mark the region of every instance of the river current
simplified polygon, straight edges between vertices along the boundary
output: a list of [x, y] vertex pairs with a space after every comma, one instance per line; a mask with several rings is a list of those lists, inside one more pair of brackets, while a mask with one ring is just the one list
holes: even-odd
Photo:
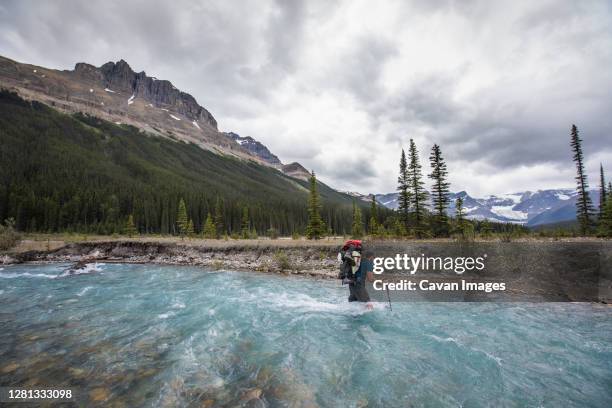
[[66, 264], [4, 266], [0, 271], [0, 385], [37, 388], [72, 388], [79, 406], [105, 405], [136, 407], [288, 406], [295, 407], [478, 407], [483, 406], [612, 407], [612, 307], [594, 304], [550, 303], [396, 303], [391, 310], [382, 302], [369, 312], [360, 304], [347, 304], [348, 290], [337, 282], [245, 272], [213, 271], [195, 267], [115, 264], [90, 265], [78, 275], [65, 276]]

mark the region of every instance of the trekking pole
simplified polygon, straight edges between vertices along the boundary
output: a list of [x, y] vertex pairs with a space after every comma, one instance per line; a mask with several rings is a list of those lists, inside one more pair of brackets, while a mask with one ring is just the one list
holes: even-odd
[[386, 289], [388, 300], [390, 311], [392, 311], [392, 307], [391, 302], [389, 290], [388, 285]]

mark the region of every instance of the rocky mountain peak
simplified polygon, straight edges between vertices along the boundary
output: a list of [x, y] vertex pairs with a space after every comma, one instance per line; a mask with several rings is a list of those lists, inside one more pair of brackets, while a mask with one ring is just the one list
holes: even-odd
[[108, 62], [100, 67], [105, 82], [104, 86], [113, 89], [128, 91], [134, 88], [136, 77], [136, 75], [127, 62], [122, 59], [116, 63], [112, 62]]
[[76, 63], [73, 73], [82, 79], [98, 82], [102, 87], [110, 92], [118, 92], [142, 98], [157, 107], [172, 110], [192, 120], [205, 122], [217, 130], [217, 123], [213, 116], [204, 108], [198, 104], [194, 97], [179, 90], [169, 81], [147, 76], [144, 71], [136, 73], [124, 59], [114, 62], [108, 62], [99, 67], [84, 63]]
[[293, 162], [282, 166], [282, 172], [288, 175], [299, 179], [306, 180], [310, 179], [311, 173], [298, 162]]
[[90, 64], [84, 63], [77, 63], [73, 71], [75, 75], [82, 79], [94, 81], [102, 81], [104, 76], [99, 72], [98, 68]]
[[[73, 70], [56, 70], [22, 63], [0, 56], [0, 86], [14, 91], [28, 99], [40, 101], [63, 112], [82, 112], [120, 125], [127, 124], [157, 135], [196, 144], [205, 149], [242, 158], [253, 159], [282, 171], [285, 170], [280, 160], [264, 145], [250, 136], [243, 137], [235, 133], [219, 133], [216, 120], [205, 108], [199, 105], [193, 96], [178, 89], [169, 81], [148, 76], [144, 71], [135, 72], [126, 60], [122, 59], [115, 62], [108, 62], [98, 67], [84, 62], [76, 63]], [[286, 173], [305, 180], [309, 177], [309, 172], [296, 162], [286, 166]]]
[[266, 146], [261, 143], [250, 136], [241, 136], [233, 132], [227, 132], [226, 135], [232, 139], [237, 143], [252, 153], [256, 156], [268, 163], [278, 168], [282, 164], [278, 157], [272, 153], [270, 151]]

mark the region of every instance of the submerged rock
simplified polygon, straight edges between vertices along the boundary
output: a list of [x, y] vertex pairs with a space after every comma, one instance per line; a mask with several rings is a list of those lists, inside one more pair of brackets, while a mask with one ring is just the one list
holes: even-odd
[[89, 396], [92, 401], [97, 402], [102, 402], [107, 400], [110, 396], [110, 390], [106, 388], [100, 388], [95, 388], [90, 391]]
[[138, 379], [150, 377], [156, 375], [159, 371], [159, 369], [151, 368], [147, 368], [149, 369], [141, 369], [137, 372], [136, 376]]
[[2, 367], [2, 369], [0, 371], [5, 374], [11, 373], [20, 367], [20, 365], [14, 362], [12, 362]]
[[213, 399], [207, 399], [203, 401], [202, 400], [200, 407], [203, 408], [209, 408], [214, 406], [215, 402], [215, 400]]
[[68, 370], [68, 371], [73, 377], [78, 378], [82, 378], [85, 374], [85, 370], [80, 368], [70, 367]]
[[88, 267], [88, 265], [92, 263], [92, 259], [91, 258], [87, 258], [78, 261], [72, 266], [65, 269], [61, 275], [62, 276], [68, 276], [80, 274], [84, 272]]
[[253, 388], [244, 392], [241, 398], [244, 401], [249, 401], [254, 399], [258, 399], [262, 396], [263, 392], [261, 389], [257, 388]]

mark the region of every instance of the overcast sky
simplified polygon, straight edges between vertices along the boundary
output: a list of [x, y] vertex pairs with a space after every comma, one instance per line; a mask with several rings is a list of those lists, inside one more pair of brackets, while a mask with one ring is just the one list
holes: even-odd
[[180, 89], [191, 94], [217, 118], [220, 130], [250, 135], [267, 145], [284, 162], [298, 161], [318, 173], [320, 179], [338, 189], [366, 192], [395, 191], [400, 153], [414, 137], [422, 157], [424, 173], [429, 173], [428, 155], [432, 145], [438, 142], [448, 162], [453, 191], [467, 190], [472, 196], [574, 186], [574, 169], [569, 148], [570, 124], [576, 123], [583, 139], [591, 187], [597, 188], [600, 160], [612, 179], [612, 6], [610, 1], [363, 1], [150, 1], [1, 1], [0, 6], [0, 54], [23, 62], [70, 70], [79, 61], [98, 65], [123, 58], [136, 70], [171, 81]]

